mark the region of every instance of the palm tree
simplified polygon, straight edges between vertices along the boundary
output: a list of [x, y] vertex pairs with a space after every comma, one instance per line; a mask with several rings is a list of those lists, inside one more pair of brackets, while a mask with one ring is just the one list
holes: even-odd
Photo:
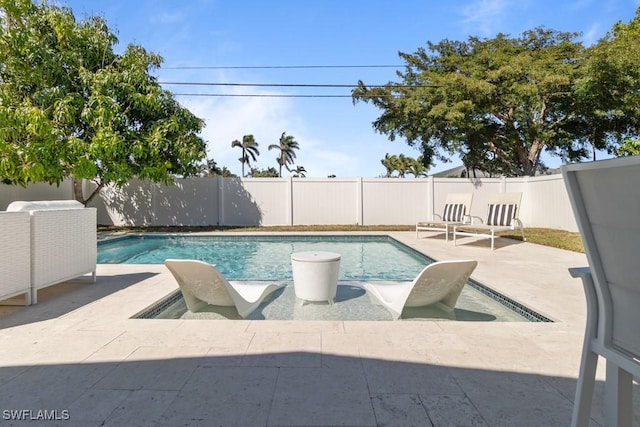
[[400, 178], [404, 178], [406, 173], [408, 171], [413, 160], [412, 158], [404, 155], [405, 154], [401, 154], [396, 157], [395, 166], [395, 168], [398, 172]]
[[304, 178], [305, 177], [307, 172], [305, 168], [302, 166], [298, 165], [295, 169], [292, 170], [294, 178], [295, 177], [300, 177]]
[[416, 160], [409, 158], [412, 160], [409, 165], [407, 173], [414, 175], [416, 178], [420, 176], [427, 176], [427, 170], [428, 170], [425, 166], [423, 162], [423, 156], [419, 156]]
[[385, 177], [387, 178], [391, 177], [395, 169], [394, 166], [394, 162], [395, 162], [394, 158], [396, 157], [395, 155], [391, 156], [387, 153], [386, 152], [385, 157], [385, 158], [381, 160], [382, 165], [386, 168], [386, 173]]
[[242, 150], [242, 155], [239, 159], [242, 165], [242, 177], [246, 176], [245, 175], [245, 163], [250, 166], [250, 158], [252, 161], [256, 161], [258, 155], [260, 154], [258, 148], [259, 143], [255, 141], [254, 136], [250, 134], [251, 135], [244, 135], [241, 142], [235, 139], [231, 144], [232, 147], [240, 147]]
[[299, 144], [295, 141], [294, 137], [283, 132], [279, 140], [279, 144], [272, 144], [268, 146], [268, 150], [275, 149], [280, 150], [280, 155], [276, 159], [279, 166], [279, 176], [282, 177], [282, 166], [286, 167], [290, 171], [288, 164], [292, 164], [296, 156], [294, 149], [295, 150], [299, 149]]

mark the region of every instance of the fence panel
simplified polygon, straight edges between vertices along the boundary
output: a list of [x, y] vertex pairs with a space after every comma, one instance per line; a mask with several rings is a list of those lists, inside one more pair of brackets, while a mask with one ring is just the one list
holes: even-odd
[[419, 220], [427, 217], [429, 203], [429, 179], [374, 178], [376, 179], [362, 179], [362, 224], [367, 225], [415, 224]]
[[220, 178], [223, 190], [220, 209], [222, 213], [221, 224], [231, 226], [290, 225], [290, 212], [291, 208], [290, 185], [289, 180], [285, 178]]
[[[178, 179], [175, 186], [166, 186], [145, 181], [134, 180], [120, 188], [107, 187], [89, 205], [98, 209], [98, 223], [120, 225], [221, 225], [236, 226], [253, 225], [360, 224], [367, 225], [388, 224], [411, 224], [431, 217], [432, 212], [441, 213], [446, 195], [453, 192], [470, 192], [474, 194], [471, 214], [485, 219], [489, 194], [505, 191], [519, 191], [523, 193], [520, 217], [526, 227], [542, 227], [578, 231], [561, 174], [540, 177], [471, 179], [463, 178], [422, 178], [418, 179], [358, 178], [225, 178], [221, 177]], [[14, 200], [41, 200], [72, 199], [72, 182], [66, 179], [61, 185], [33, 184], [25, 188], [0, 184], [0, 210], [4, 210]], [[87, 184], [85, 192], [93, 190], [93, 184]]]
[[[104, 208], [108, 217], [113, 225], [170, 226], [191, 226], [214, 225], [219, 222], [217, 207], [218, 203], [218, 192], [217, 177], [211, 178], [193, 178], [176, 180], [175, 185], [168, 186], [158, 183], [140, 180], [133, 180], [121, 187], [110, 187], [103, 189], [101, 196]], [[100, 219], [105, 215], [99, 215]]]
[[533, 177], [528, 179], [526, 194], [526, 205], [523, 201], [523, 207], [526, 213], [526, 218], [525, 225], [529, 224], [533, 227], [563, 229], [569, 231], [577, 232], [578, 229], [562, 175], [547, 175], [549, 176]]
[[72, 180], [64, 180], [59, 186], [54, 184], [40, 183], [29, 184], [26, 188], [18, 185], [10, 185], [0, 184], [0, 211], [4, 211], [11, 202], [16, 201], [62, 200], [67, 200], [73, 198]]
[[292, 180], [292, 224], [298, 225], [321, 224], [333, 225], [338, 224], [359, 224], [359, 179], [341, 179], [337, 178], [325, 179], [304, 178]]

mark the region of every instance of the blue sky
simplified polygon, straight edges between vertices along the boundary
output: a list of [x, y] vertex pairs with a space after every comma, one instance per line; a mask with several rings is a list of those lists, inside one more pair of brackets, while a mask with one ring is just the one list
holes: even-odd
[[[383, 84], [391, 80], [397, 81], [394, 68], [266, 68], [186, 69], [181, 67], [254, 67], [309, 66], [394, 65], [404, 68], [397, 52], [413, 53], [428, 41], [465, 40], [470, 36], [492, 37], [500, 32], [514, 36], [541, 25], [556, 30], [582, 33], [581, 39], [587, 46], [598, 40], [618, 21], [628, 22], [634, 16], [640, 0], [429, 0], [183, 0], [112, 0], [106, 1], [58, 0], [56, 4], [69, 6], [79, 20], [88, 15], [101, 15], [117, 33], [122, 50], [128, 43], [138, 44], [163, 56], [165, 64], [157, 73], [160, 82], [182, 82], [351, 85], [362, 79], [366, 84]], [[351, 98], [236, 97], [175, 96], [181, 103], [207, 123], [202, 135], [208, 145], [208, 156], [240, 175], [239, 148], [231, 148], [231, 141], [252, 133], [259, 144], [260, 154], [255, 166], [264, 168], [275, 165], [276, 152], [267, 150], [268, 145], [277, 143], [282, 132], [293, 135], [300, 145], [295, 165], [304, 166], [309, 177], [325, 177], [331, 174], [341, 177], [376, 177], [385, 173], [380, 161], [388, 153], [416, 157], [421, 154], [401, 140], [389, 141], [386, 136], [375, 133], [371, 125], [381, 112], [371, 105], [360, 103], [353, 105]], [[163, 85], [176, 94], [210, 93], [248, 95], [350, 95], [350, 88], [314, 88]], [[458, 165], [454, 158], [452, 163], [434, 165], [430, 172], [437, 172]], [[557, 160], [546, 159], [549, 165], [556, 166]]]

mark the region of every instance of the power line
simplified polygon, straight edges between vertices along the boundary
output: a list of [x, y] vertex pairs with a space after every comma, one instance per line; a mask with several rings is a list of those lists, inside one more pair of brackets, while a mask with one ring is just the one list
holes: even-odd
[[345, 68], [398, 68], [407, 66], [405, 65], [399, 65], [380, 64], [376, 65], [293, 65], [271, 66], [177, 66], [161, 67], [164, 69], [189, 70], [210, 69], [312, 69]]
[[275, 98], [352, 98], [352, 95], [322, 95], [286, 94], [221, 94], [199, 93], [173, 93], [174, 96], [182, 96], [205, 97], [252, 97]]
[[[356, 84], [304, 84], [282, 83], [233, 83], [211, 82], [166, 82], [160, 81], [159, 84], [166, 85], [179, 85], [202, 86], [225, 86], [248, 87], [296, 87], [319, 88], [357, 88], [360, 86]], [[430, 88], [441, 87], [438, 85], [409, 85], [391, 84], [392, 88], [396, 89], [407, 88]], [[366, 84], [366, 88], [383, 88], [388, 86], [388, 84]]]
[[[293, 84], [285, 83], [287, 84], [279, 83], [228, 83], [206, 82], [159, 82], [159, 84], [168, 85], [182, 85], [205, 86], [230, 86], [253, 87], [302, 87], [325, 88], [353, 88], [358, 87], [358, 85], [350, 84]], [[367, 85], [371, 87], [384, 87], [384, 85]]]
[[[352, 95], [326, 94], [240, 94], [196, 93], [171, 93], [175, 96], [198, 97], [245, 97], [268, 98], [352, 98]], [[388, 97], [397, 97], [394, 95], [364, 95], [359, 98]]]

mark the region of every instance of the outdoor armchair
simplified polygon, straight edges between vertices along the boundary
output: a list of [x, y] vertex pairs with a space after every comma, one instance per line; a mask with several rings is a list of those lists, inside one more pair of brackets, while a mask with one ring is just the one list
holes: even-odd
[[640, 156], [622, 158], [562, 166], [562, 171], [583, 243], [589, 266], [585, 268], [573, 268], [569, 270], [571, 275], [582, 279], [587, 301], [587, 316], [581, 363], [574, 404], [572, 427], [585, 426], [589, 424], [597, 363], [599, 355], [606, 359], [606, 376], [604, 401], [605, 417], [605, 426], [625, 426], [638, 425], [638, 420], [633, 421], [633, 406], [632, 402], [633, 376], [640, 377], [640, 281], [638, 274], [638, 251], [640, 247], [640, 185]]

